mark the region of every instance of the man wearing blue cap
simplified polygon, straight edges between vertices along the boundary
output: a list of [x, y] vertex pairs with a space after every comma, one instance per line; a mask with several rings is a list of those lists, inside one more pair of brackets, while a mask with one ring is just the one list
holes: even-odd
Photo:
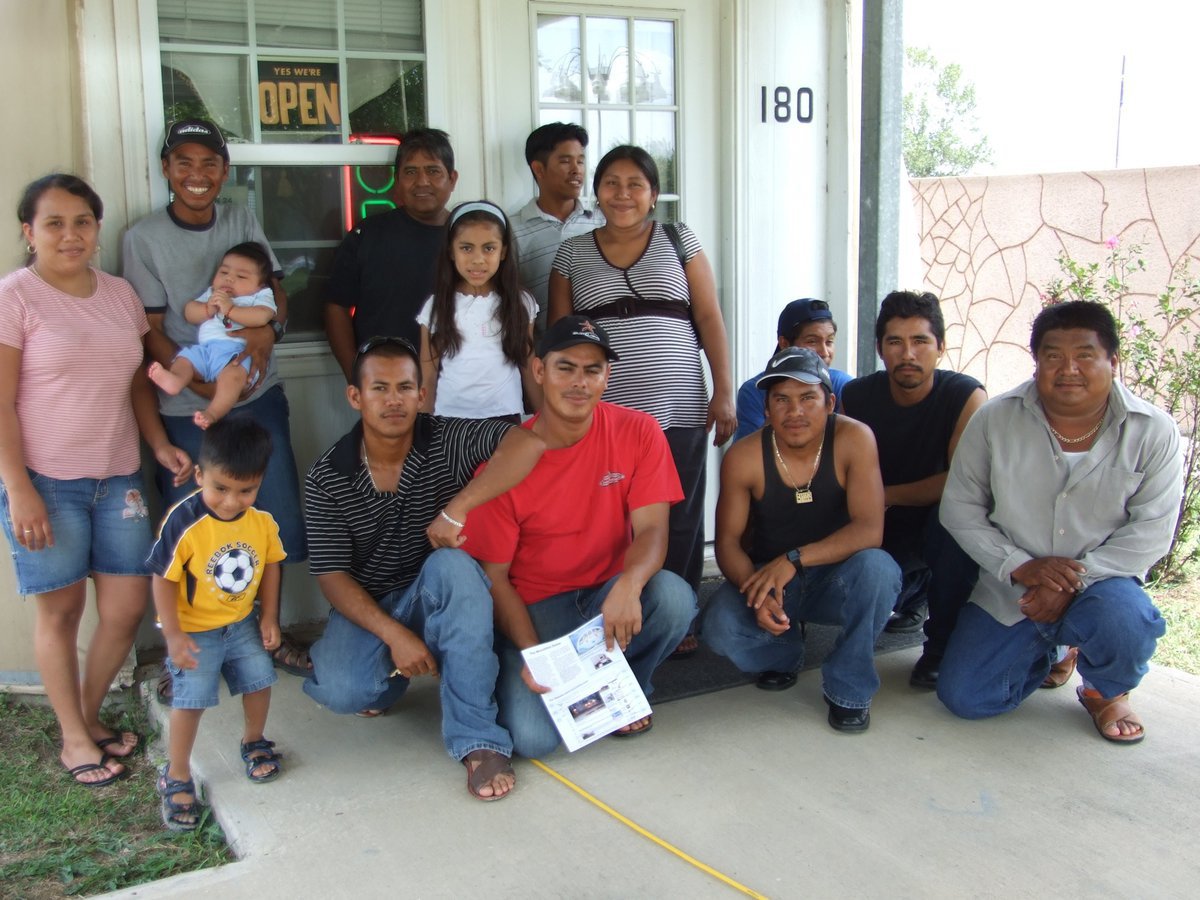
[[726, 580], [702, 612], [701, 639], [744, 671], [759, 673], [759, 688], [778, 691], [793, 686], [805, 654], [801, 621], [837, 625], [842, 630], [822, 667], [824, 699], [829, 707], [828, 723], [838, 731], [853, 733], [868, 729], [870, 703], [880, 684], [874, 663], [874, 643], [886, 623], [900, 585], [900, 571], [890, 556], [879, 549], [883, 530], [883, 488], [874, 438], [866, 425], [834, 413], [835, 400], [828, 368], [816, 353], [806, 348], [787, 348], [773, 358], [757, 385], [766, 392], [766, 424], [756, 439], [737, 442], [723, 458], [717, 514], [716, 556]]
[[[827, 366], [836, 403], [840, 401], [842, 388], [853, 379], [848, 373], [832, 368], [837, 327], [827, 302], [811, 298], [792, 300], [784, 307], [778, 319], [776, 352], [792, 347], [805, 347], [814, 351]], [[765, 371], [747, 380], [739, 389], [736, 401], [738, 424], [733, 440], [739, 440], [762, 427], [764, 420], [764, 393], [756, 386]]]

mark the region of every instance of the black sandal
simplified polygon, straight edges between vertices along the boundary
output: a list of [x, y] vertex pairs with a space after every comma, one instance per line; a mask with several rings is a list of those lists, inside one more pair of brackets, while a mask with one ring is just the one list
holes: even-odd
[[[265, 739], [240, 743], [241, 756], [246, 766], [246, 775], [249, 780], [256, 783], [262, 783], [272, 780], [280, 774], [282, 754], [274, 751], [274, 742]], [[269, 771], [259, 775], [254, 774], [256, 769], [264, 765], [270, 765]]]
[[[194, 832], [200, 824], [202, 807], [198, 799], [196, 788], [193, 780], [179, 781], [169, 777], [169, 762], [161, 769], [156, 789], [160, 799], [160, 814], [165, 827], [176, 832]], [[173, 800], [173, 795], [182, 793], [190, 794], [193, 799], [189, 802], [180, 803]]]

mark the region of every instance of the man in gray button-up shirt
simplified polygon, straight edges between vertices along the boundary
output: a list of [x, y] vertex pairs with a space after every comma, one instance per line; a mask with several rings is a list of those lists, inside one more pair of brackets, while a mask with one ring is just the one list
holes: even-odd
[[1144, 738], [1144, 728], [1128, 703], [1128, 694], [1140, 681], [1165, 625], [1140, 583], [1145, 573], [1168, 549], [1179, 510], [1182, 488], [1180, 437], [1174, 420], [1114, 381], [1119, 343], [1111, 313], [1099, 303], [1073, 302], [1048, 307], [1034, 321], [1031, 343], [1036, 365], [1035, 378], [984, 405], [967, 426], [954, 457], [942, 500], [941, 520], [963, 549], [981, 565], [979, 580], [951, 638], [941, 670], [937, 695], [955, 714], [973, 719], [1013, 710], [1041, 685], [1049, 670], [1055, 645], [1076, 646], [1083, 683], [1077, 694], [1104, 739], [1128, 744]]

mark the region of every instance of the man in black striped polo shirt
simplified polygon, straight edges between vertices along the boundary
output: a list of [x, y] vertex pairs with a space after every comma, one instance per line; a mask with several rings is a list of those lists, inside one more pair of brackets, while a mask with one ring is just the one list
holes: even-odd
[[[423, 397], [417, 350], [401, 338], [375, 338], [363, 344], [355, 358], [346, 395], [362, 421], [314, 463], [306, 478], [306, 512], [310, 544], [310, 569], [333, 608], [323, 637], [311, 649], [314, 671], [303, 687], [308, 695], [334, 712], [377, 716], [400, 699], [413, 677], [440, 674], [444, 742], [449, 753], [467, 767], [469, 791], [481, 800], [497, 800], [513, 788], [511, 735], [497, 724], [493, 695], [499, 666], [493, 650], [493, 611], [488, 585], [479, 566], [461, 550], [463, 524], [472, 509], [518, 483], [533, 467], [544, 450], [544, 442], [531, 432], [494, 420], [447, 419], [417, 412]], [[477, 479], [471, 475], [489, 457], [492, 462]]]

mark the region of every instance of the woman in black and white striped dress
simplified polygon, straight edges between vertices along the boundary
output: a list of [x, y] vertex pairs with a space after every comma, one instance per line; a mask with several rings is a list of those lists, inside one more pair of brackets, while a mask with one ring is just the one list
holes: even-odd
[[[665, 568], [678, 574], [697, 590], [703, 565], [706, 434], [715, 427], [714, 445], [721, 445], [734, 433], [736, 422], [726, 331], [718, 303], [712, 269], [694, 233], [685, 225], [676, 225], [674, 235], [650, 218], [660, 189], [656, 164], [644, 149], [626, 145], [611, 149], [600, 162], [594, 175], [594, 193], [607, 223], [593, 232], [565, 241], [557, 254], [549, 280], [549, 321], [574, 313], [591, 317], [604, 326], [621, 360], [614, 362], [604, 400], [653, 414], [665, 432], [680, 476], [686, 499], [671, 509], [671, 532]], [[714, 380], [710, 400], [699, 355], [702, 347]]]

